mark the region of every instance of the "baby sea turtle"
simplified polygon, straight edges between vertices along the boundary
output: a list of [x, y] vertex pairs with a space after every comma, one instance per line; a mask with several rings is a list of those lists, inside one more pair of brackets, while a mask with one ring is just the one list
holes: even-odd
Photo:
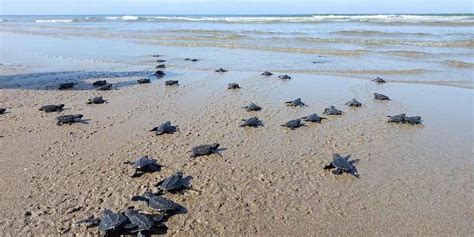
[[180, 85], [178, 83], [180, 82], [177, 80], [167, 80], [166, 82], [165, 80], [165, 85], [167, 86]]
[[166, 68], [166, 65], [164, 64], [160, 64], [155, 67], [157, 69], [161, 69]]
[[218, 68], [220, 69], [215, 70], [215, 72], [222, 73], [226, 72], [228, 71], [222, 68]]
[[244, 119], [241, 121], [245, 121], [239, 126], [242, 127], [254, 127], [263, 126], [262, 121], [257, 118], [259, 117], [252, 117], [248, 119]]
[[154, 228], [156, 224], [160, 223], [163, 219], [163, 216], [159, 215], [158, 216], [154, 216], [147, 214], [139, 213], [138, 211], [129, 208], [124, 211], [124, 215], [128, 218], [129, 223], [124, 226], [130, 233], [137, 233], [137, 237], [148, 236], [148, 235], [144, 234], [148, 232], [153, 228]]
[[353, 99], [345, 103], [346, 105], [354, 107], [361, 107], [359, 106], [363, 105], [354, 98]]
[[159, 182], [156, 186], [159, 189], [164, 192], [171, 192], [178, 191], [184, 189], [191, 188], [191, 184], [190, 183], [191, 177], [189, 176], [183, 178], [183, 176], [182, 172], [178, 171], [177, 172], [170, 176]]
[[151, 83], [151, 80], [147, 78], [141, 78], [143, 79], [139, 79], [136, 81], [140, 84], [141, 84]]
[[122, 229], [127, 222], [128, 221], [127, 217], [122, 214], [113, 212], [113, 211], [106, 209], [105, 209], [100, 217], [99, 230], [103, 231], [107, 233], [116, 231]]
[[163, 123], [159, 125], [159, 126], [152, 129], [149, 131], [154, 131], [156, 135], [168, 134], [172, 134], [179, 130], [178, 127], [179, 126], [173, 126], [170, 121], [167, 121]]
[[154, 194], [150, 192], [145, 192], [144, 194], [140, 196], [141, 195], [134, 196], [132, 197], [132, 201], [143, 201], [147, 203], [148, 207], [152, 209], [153, 210], [161, 212], [173, 212], [178, 210], [182, 208], [182, 206], [172, 201], [160, 196]]
[[71, 89], [78, 83], [70, 82], [68, 83], [63, 83], [59, 85], [58, 89], [61, 90]]
[[4, 114], [6, 112], [6, 108], [0, 108], [0, 114]]
[[195, 59], [194, 57], [194, 59], [190, 58], [186, 58], [185, 61], [188, 61], [195, 62], [199, 61], [199, 59]]
[[109, 83], [107, 83], [103, 85], [98, 87], [97, 90], [102, 91], [112, 90], [114, 88], [113, 84]]
[[157, 57], [161, 57], [163, 55], [156, 54], [151, 56], [156, 58]]
[[64, 115], [56, 117], [57, 121], [58, 119], [57, 125], [60, 126], [66, 124], [71, 124], [77, 122], [79, 122], [83, 116], [82, 114], [77, 114], [75, 115]]
[[405, 122], [411, 124], [411, 125], [420, 124], [421, 122], [421, 116], [413, 116], [409, 117], [405, 117]]
[[192, 154], [191, 153], [191, 158], [193, 158], [201, 156], [205, 156], [213, 154], [215, 154], [213, 153], [223, 156], [218, 152], [219, 150], [220, 143], [214, 143], [213, 144], [209, 144], [197, 146], [192, 148], [191, 150]]
[[313, 122], [321, 123], [321, 119], [322, 120], [327, 118], [321, 117], [319, 117], [316, 113], [312, 113], [314, 114], [311, 114], [307, 116], [300, 118], [304, 120], [304, 121]]
[[343, 112], [337, 109], [333, 106], [329, 106], [331, 107], [325, 109], [323, 113], [323, 114], [330, 115], [341, 115]]
[[131, 164], [135, 171], [133, 175], [130, 177], [137, 177], [143, 174], [144, 173], [148, 172], [152, 173], [153, 172], [160, 171], [161, 167], [162, 166], [158, 164], [156, 159], [149, 158], [147, 155], [141, 157], [134, 161], [128, 161], [124, 163], [129, 164]]
[[166, 75], [163, 71], [159, 70], [157, 70], [154, 75], [159, 78], [164, 77]]
[[101, 104], [106, 103], [106, 100], [103, 99], [102, 96], [97, 96], [99, 97], [94, 97], [88, 100], [89, 101], [85, 104]]
[[397, 123], [404, 123], [406, 116], [406, 114], [402, 113], [402, 114], [391, 116], [386, 116], [389, 117], [388, 122]]
[[386, 81], [380, 77], [376, 77], [376, 78], [371, 81], [373, 81], [377, 83], [383, 84], [381, 83], [386, 83]]
[[47, 113], [54, 112], [58, 112], [58, 113], [62, 111], [64, 107], [64, 104], [60, 104], [56, 105], [45, 105], [39, 108], [40, 111], [43, 111]]
[[273, 74], [274, 73], [267, 71], [263, 71], [265, 72], [261, 73], [261, 75], [268, 76], [272, 76]]
[[163, 59], [159, 59], [155, 61], [158, 63], [163, 63], [167, 61]]
[[391, 99], [387, 96], [382, 94], [376, 93], [374, 93], [374, 98], [378, 100], [389, 100]]
[[286, 124], [279, 125], [281, 126], [291, 128], [289, 129], [293, 130], [300, 127], [305, 126], [306, 126], [305, 124], [301, 122], [301, 119], [294, 119], [296, 120], [291, 120], [285, 123]]
[[260, 111], [262, 108], [254, 103], [250, 103], [248, 106], [242, 107], [248, 111]]
[[338, 154], [333, 154], [333, 160], [329, 164], [324, 167], [325, 171], [327, 169], [336, 169], [331, 173], [338, 175], [342, 174], [344, 172], [351, 174], [356, 177], [357, 177], [358, 179], [359, 175], [354, 165], [352, 164], [356, 162], [354, 161], [349, 161], [350, 155], [343, 157]]
[[240, 84], [235, 83], [228, 83], [228, 89], [239, 89], [242, 88], [238, 85]]
[[302, 107], [300, 106], [307, 106], [306, 104], [302, 102], [301, 98], [298, 98], [292, 101], [287, 101], [284, 103], [288, 106], [298, 107], [298, 106]]
[[292, 78], [290, 76], [285, 74], [286, 75], [279, 75], [278, 78], [284, 80], [288, 80]]
[[91, 84], [94, 86], [103, 86], [107, 84], [107, 81], [105, 80], [98, 80], [94, 82]]

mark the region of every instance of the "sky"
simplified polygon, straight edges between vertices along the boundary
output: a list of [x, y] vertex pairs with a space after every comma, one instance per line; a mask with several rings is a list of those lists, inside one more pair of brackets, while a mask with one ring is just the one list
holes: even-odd
[[359, 14], [366, 13], [370, 14], [385, 13], [474, 13], [474, 0], [0, 0], [0, 15], [70, 15], [93, 14], [109, 14], [176, 15], [195, 15], [256, 14]]

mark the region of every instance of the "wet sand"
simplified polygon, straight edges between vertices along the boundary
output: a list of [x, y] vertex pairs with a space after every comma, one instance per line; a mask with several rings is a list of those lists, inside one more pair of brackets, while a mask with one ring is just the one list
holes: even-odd
[[[200, 191], [187, 191], [183, 195], [165, 194], [168, 198], [185, 206], [188, 213], [172, 216], [167, 223], [169, 235], [195, 236], [210, 235], [320, 235], [337, 236], [349, 234], [359, 236], [373, 235], [460, 236], [473, 236], [472, 208], [473, 172], [473, 94], [471, 89], [391, 82], [380, 86], [370, 81], [333, 76], [291, 73], [292, 81], [282, 81], [274, 77], [265, 77], [254, 71], [235, 71], [219, 74], [212, 71], [183, 69], [184, 62], [174, 61], [167, 70], [169, 76], [144, 85], [134, 84], [135, 80], [152, 73], [154, 59], [149, 55], [138, 65], [113, 65], [97, 62], [90, 66], [108, 73], [92, 73], [90, 69], [74, 73], [37, 73], [33, 70], [3, 64], [0, 94], [0, 105], [8, 108], [8, 113], [0, 116], [0, 189], [3, 193], [0, 205], [0, 235], [54, 235], [65, 230], [74, 234], [98, 234], [98, 229], [73, 226], [73, 222], [93, 215], [98, 216], [105, 207], [120, 211], [129, 206], [148, 211], [144, 204], [131, 202], [130, 197], [152, 188], [159, 180], [179, 170], [193, 177], [193, 188]], [[322, 114], [323, 109], [333, 104], [345, 113], [341, 116], [330, 116], [320, 124], [312, 124], [292, 131], [278, 126], [286, 121], [314, 113]], [[331, 160], [332, 153], [351, 154], [361, 176], [359, 180], [347, 174], [336, 176], [321, 168]], [[65, 103], [66, 110], [60, 114], [82, 113], [87, 123], [56, 127], [55, 113], [45, 114], [37, 109], [43, 104]], [[132, 179], [130, 167], [122, 162], [133, 160], [143, 155], [149, 155], [166, 166], [162, 171]], [[193, 146], [215, 142], [222, 143], [222, 157], [215, 155], [191, 159], [189, 151]], [[403, 113], [422, 116], [424, 125], [415, 126], [388, 124], [385, 116]], [[167, 120], [179, 126], [180, 132], [172, 135], [156, 136], [147, 130]], [[117, 90], [97, 92], [87, 84], [103, 77], [118, 85]], [[239, 128], [240, 120], [257, 115], [265, 125], [259, 128]], [[59, 91], [53, 87], [63, 80], [76, 80], [80, 83], [77, 90]], [[285, 107], [284, 102], [299, 97], [310, 106], [299, 108]], [[109, 103], [101, 105], [86, 105], [87, 98], [102, 95]], [[253, 101], [264, 108], [259, 112], [247, 112], [240, 108]], [[361, 108], [350, 108], [343, 103], [355, 97], [364, 104]], [[393, 101], [374, 101], [372, 92], [387, 94]], [[180, 80], [179, 87], [164, 87], [165, 79]], [[228, 82], [240, 83], [241, 90], [226, 90]], [[80, 209], [70, 213], [75, 206]]]

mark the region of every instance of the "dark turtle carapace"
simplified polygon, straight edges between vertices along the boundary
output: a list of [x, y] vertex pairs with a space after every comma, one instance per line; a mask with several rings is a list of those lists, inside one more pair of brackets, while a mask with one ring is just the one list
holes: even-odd
[[376, 93], [374, 93], [374, 98], [377, 100], [389, 100], [391, 99], [387, 96], [382, 94]]
[[94, 86], [103, 86], [107, 84], [107, 81], [105, 80], [98, 80], [94, 82], [91, 84]]
[[182, 208], [182, 206], [170, 200], [147, 191], [142, 195], [133, 196], [131, 201], [143, 201], [147, 203], [148, 207], [152, 209], [153, 210], [160, 212], [173, 212], [178, 210]]
[[166, 73], [160, 70], [158, 70], [153, 74], [158, 78], [160, 78], [165, 76], [166, 74]]
[[135, 169], [135, 171], [132, 175], [132, 177], [137, 177], [143, 174], [144, 173], [150, 173], [158, 171], [160, 171], [161, 167], [161, 165], [157, 163], [156, 159], [149, 158], [148, 156], [143, 156], [134, 161], [128, 161], [124, 163], [129, 164]]
[[193, 58], [186, 58], [185, 61], [188, 61], [195, 62], [199, 61], [199, 59]]
[[167, 121], [163, 123], [156, 127], [155, 127], [149, 131], [154, 131], [156, 135], [168, 134], [172, 134], [178, 131], [179, 131], [178, 126], [173, 126], [170, 121]]
[[215, 72], [219, 73], [223, 73], [228, 71], [222, 68], [218, 68], [220, 69], [215, 70]]
[[142, 213], [130, 208], [124, 211], [124, 215], [128, 218], [128, 224], [123, 227], [130, 233], [135, 234], [139, 237], [149, 236], [149, 232], [160, 223], [161, 223], [163, 219], [163, 215], [154, 215]]
[[90, 98], [87, 103], [88, 104], [101, 104], [106, 103], [106, 100], [103, 99], [102, 96], [98, 96], [96, 97]]
[[252, 117], [248, 119], [243, 119], [242, 121], [244, 122], [239, 126], [242, 127], [256, 127], [263, 126], [263, 124], [261, 120], [260, 121], [258, 117]]
[[69, 83], [63, 83], [59, 85], [58, 89], [61, 90], [71, 89], [78, 83], [71, 82], [67, 82]]
[[362, 106], [362, 104], [354, 98], [353, 99], [345, 103], [345, 105], [351, 106], [352, 107], [358, 107]]
[[329, 169], [336, 169], [331, 172], [334, 174], [339, 175], [343, 173], [344, 172], [351, 174], [356, 177], [359, 177], [357, 170], [354, 165], [355, 161], [349, 161], [350, 155], [343, 157], [338, 154], [333, 154], [333, 160], [323, 168], [326, 170]]
[[302, 102], [301, 98], [297, 98], [297, 99], [291, 101], [287, 101], [284, 103], [288, 106], [290, 106], [297, 107], [306, 106], [306, 104]]
[[155, 67], [157, 69], [162, 69], [166, 68], [166, 65], [164, 64], [160, 64]]
[[314, 114], [311, 114], [307, 116], [300, 118], [305, 121], [312, 122], [320, 123], [322, 121], [320, 120], [327, 119], [323, 117], [319, 117], [316, 113], [312, 113]]
[[291, 76], [285, 74], [283, 75], [279, 75], [278, 78], [283, 80], [287, 80], [292, 79]]
[[242, 88], [238, 85], [240, 84], [235, 83], [228, 83], [228, 89], [239, 89]]
[[200, 145], [192, 148], [191, 151], [192, 152], [191, 157], [193, 158], [201, 156], [205, 156], [213, 154], [217, 154], [220, 155], [219, 150], [220, 143], [214, 143], [212, 144]]
[[190, 180], [191, 182], [191, 176], [183, 177], [183, 176], [182, 172], [178, 171], [177, 172], [159, 182], [156, 186], [159, 189], [163, 192], [172, 192], [179, 191], [185, 189], [191, 188]]
[[151, 83], [151, 80], [147, 78], [141, 78], [143, 79], [139, 79], [136, 81], [140, 84], [144, 84]]
[[58, 113], [62, 111], [63, 111], [64, 107], [64, 104], [59, 104], [57, 105], [45, 105], [39, 108], [40, 111], [43, 111], [47, 113], [54, 112], [58, 112]]
[[261, 75], [266, 76], [272, 76], [273, 74], [274, 73], [267, 71], [263, 71], [265, 72], [261, 73]]
[[167, 80], [166, 82], [165, 80], [165, 85], [168, 86], [179, 85], [179, 81], [177, 80]]
[[75, 123], [81, 121], [81, 120], [83, 116], [82, 114], [77, 114], [73, 115], [64, 115], [56, 117], [57, 121], [58, 121], [57, 124], [59, 126], [66, 124], [70, 124]]
[[294, 119], [296, 120], [291, 120], [283, 124], [281, 124], [281, 126], [289, 128], [292, 130], [296, 129], [297, 128], [304, 126], [306, 126], [305, 124], [301, 122], [301, 119]]
[[163, 63], [167, 61], [168, 60], [161, 59], [156, 60], [157, 63]]
[[393, 123], [407, 123], [412, 125], [421, 124], [421, 116], [413, 116], [409, 117], [404, 113], [401, 114], [392, 116], [386, 116], [389, 118], [388, 121], [388, 122]]
[[128, 221], [127, 217], [120, 213], [116, 213], [110, 210], [106, 209], [105, 209], [102, 214], [100, 218], [99, 226], [99, 230], [100, 230], [107, 233], [117, 231], [123, 228], [127, 222]]
[[380, 77], [376, 77], [376, 78], [371, 81], [373, 81], [377, 83], [383, 84], [381, 83], [386, 83], [386, 81]]
[[342, 115], [343, 112], [335, 108], [335, 106], [329, 106], [331, 107], [327, 108], [323, 111], [323, 114], [330, 115]]
[[250, 103], [248, 106], [242, 107], [248, 111], [260, 111], [262, 108], [254, 103]]

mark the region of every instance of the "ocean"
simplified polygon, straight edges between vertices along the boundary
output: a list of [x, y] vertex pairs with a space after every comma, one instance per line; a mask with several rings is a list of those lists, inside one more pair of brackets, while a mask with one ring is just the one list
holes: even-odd
[[[2, 35], [2, 63], [15, 62], [17, 51], [49, 57], [74, 58], [80, 60], [98, 60], [129, 63], [141, 54], [154, 51], [168, 52], [178, 57], [206, 57], [211, 54], [217, 61], [201, 63], [197, 69], [206, 70], [221, 66], [236, 70], [281, 70], [312, 74], [338, 75], [360, 79], [373, 78], [377, 76], [388, 77], [393, 81], [427, 84], [436, 84], [468, 88], [473, 88], [474, 56], [474, 14], [456, 15], [392, 15], [302, 15], [228, 16], [112, 16], [0, 16], [0, 31]], [[44, 44], [40, 47], [35, 46], [35, 42], [45, 42], [45, 37], [49, 38], [51, 43], [57, 46], [56, 50], [51, 50]], [[118, 42], [130, 42], [136, 46], [124, 47]], [[28, 35], [41, 38], [28, 42], [31, 37], [24, 37], [19, 35]], [[97, 51], [91, 42], [97, 43], [103, 51]]]

